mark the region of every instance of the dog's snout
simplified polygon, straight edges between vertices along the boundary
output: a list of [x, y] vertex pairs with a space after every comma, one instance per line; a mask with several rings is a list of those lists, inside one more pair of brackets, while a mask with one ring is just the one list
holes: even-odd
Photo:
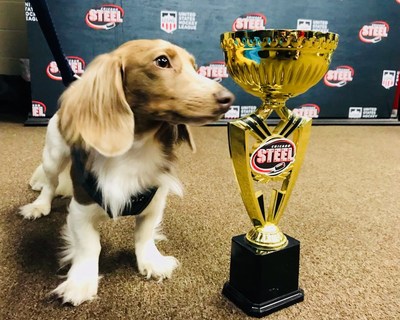
[[232, 104], [234, 100], [235, 97], [234, 96], [231, 92], [225, 89], [214, 94], [214, 96], [221, 109], [225, 110], [227, 111]]

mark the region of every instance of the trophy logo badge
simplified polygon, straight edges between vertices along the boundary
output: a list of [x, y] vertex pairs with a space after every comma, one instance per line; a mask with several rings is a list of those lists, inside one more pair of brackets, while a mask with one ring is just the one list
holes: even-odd
[[[290, 110], [286, 106], [287, 100], [305, 92], [320, 81], [328, 71], [332, 56], [338, 44], [338, 35], [334, 33], [302, 30], [268, 30], [261, 30], [226, 32], [221, 35], [221, 46], [224, 53], [227, 70], [234, 81], [245, 91], [260, 98], [263, 102], [253, 113], [228, 123], [228, 134], [230, 155], [243, 202], [253, 226], [247, 233], [232, 238], [230, 273], [229, 281], [225, 283], [222, 293], [250, 316], [260, 317], [304, 300], [304, 292], [298, 287], [300, 256], [300, 242], [280, 231], [278, 224], [287, 205], [304, 158], [311, 130], [312, 119]], [[352, 71], [345, 67], [346, 75], [335, 71], [330, 73], [332, 80], [343, 85], [351, 80], [347, 73]], [[272, 125], [269, 118], [273, 114], [278, 117], [278, 124]]]
[[264, 174], [270, 176], [274, 176], [278, 175], [284, 171], [289, 168], [290, 164], [294, 163], [295, 155], [295, 146], [293, 142], [285, 138], [272, 138], [265, 143], [261, 145], [255, 150], [250, 159], [250, 164], [252, 169], [255, 173]]

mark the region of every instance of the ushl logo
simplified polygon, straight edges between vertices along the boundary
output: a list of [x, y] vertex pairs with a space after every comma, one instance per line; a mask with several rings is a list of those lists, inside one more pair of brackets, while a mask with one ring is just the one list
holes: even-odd
[[274, 176], [278, 175], [287, 169], [295, 160], [296, 149], [295, 145], [291, 140], [284, 138], [277, 137], [269, 140], [265, 143], [260, 146], [255, 150], [251, 156], [250, 160], [250, 164], [253, 171], [257, 173], [264, 174], [270, 176]]
[[162, 30], [168, 33], [173, 33], [173, 31], [177, 30], [177, 12], [175, 11], [161, 11], [161, 20], [160, 24], [161, 30]]
[[89, 10], [86, 15], [85, 20], [86, 24], [91, 28], [97, 30], [108, 30], [112, 29], [118, 25], [123, 23], [124, 11], [120, 6], [112, 4], [105, 4], [98, 8], [94, 8]]
[[354, 70], [352, 67], [348, 66], [339, 66], [334, 70], [330, 70], [326, 73], [324, 77], [324, 84], [330, 87], [342, 87], [346, 85], [347, 83], [352, 81], [354, 76]]
[[260, 13], [248, 13], [243, 15], [242, 15], [235, 20], [232, 26], [232, 30], [234, 31], [247, 30], [264, 30], [267, 22], [266, 16]]
[[396, 72], [395, 70], [383, 70], [382, 81], [382, 85], [384, 88], [389, 89], [394, 86], [397, 85], [399, 78], [399, 76], [400, 72]]
[[[79, 76], [83, 74], [85, 67], [85, 62], [82, 58], [75, 56], [68, 56], [67, 58], [68, 62], [71, 67], [72, 71], [77, 75]], [[46, 69], [46, 73], [49, 78], [53, 80], [60, 81], [62, 80], [61, 74], [57, 64], [55, 61], [51, 61], [47, 67]]]
[[311, 104], [304, 104], [297, 108], [293, 109], [293, 113], [296, 115], [304, 117], [313, 118], [319, 118], [320, 108], [318, 105], [309, 103]]
[[33, 100], [32, 103], [32, 117], [45, 117], [46, 115], [46, 105], [42, 102]]
[[210, 63], [210, 64], [206, 66], [202, 66], [198, 69], [198, 73], [203, 76], [214, 80], [218, 82], [221, 82], [223, 78], [228, 78], [229, 76], [227, 72], [227, 69], [224, 61], [215, 61]]
[[377, 43], [381, 41], [383, 37], [384, 38], [388, 37], [389, 28], [389, 24], [387, 22], [383, 21], [375, 21], [368, 25], [365, 25], [360, 29], [359, 34], [359, 38], [362, 42], [369, 43]]

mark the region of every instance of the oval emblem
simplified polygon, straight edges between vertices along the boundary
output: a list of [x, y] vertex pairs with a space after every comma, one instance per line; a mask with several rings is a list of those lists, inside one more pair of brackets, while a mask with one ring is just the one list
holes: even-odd
[[270, 176], [274, 176], [278, 175], [287, 169], [291, 163], [295, 161], [296, 148], [294, 143], [292, 141], [285, 138], [272, 138], [265, 143], [261, 145], [255, 150], [251, 156], [250, 161], [251, 169], [258, 173]]

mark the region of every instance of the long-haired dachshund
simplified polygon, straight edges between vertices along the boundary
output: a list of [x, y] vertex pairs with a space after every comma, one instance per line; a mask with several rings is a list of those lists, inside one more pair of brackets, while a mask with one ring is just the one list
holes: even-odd
[[50, 213], [52, 199], [57, 195], [72, 195], [67, 221], [62, 233], [66, 245], [62, 253], [61, 265], [71, 265], [66, 279], [52, 292], [64, 302], [78, 305], [95, 297], [98, 289], [98, 261], [101, 248], [98, 223], [107, 216], [114, 218], [127, 214], [136, 214], [135, 251], [139, 272], [149, 278], [162, 279], [170, 277], [178, 262], [174, 257], [161, 255], [154, 242], [162, 236], [158, 233], [168, 193], [182, 194], [182, 187], [174, 171], [174, 147], [181, 142], [187, 142], [194, 149], [194, 144], [186, 125], [201, 125], [216, 120], [229, 109], [234, 99], [233, 94], [216, 82], [199, 75], [196, 71], [194, 58], [184, 49], [163, 40], [137, 40], [128, 42], [111, 52], [97, 57], [89, 64], [82, 77], [67, 88], [60, 98], [60, 108], [49, 122], [43, 154], [42, 164], [35, 171], [30, 182], [31, 188], [42, 192], [33, 203], [21, 207], [20, 212], [26, 219], [35, 219]]

